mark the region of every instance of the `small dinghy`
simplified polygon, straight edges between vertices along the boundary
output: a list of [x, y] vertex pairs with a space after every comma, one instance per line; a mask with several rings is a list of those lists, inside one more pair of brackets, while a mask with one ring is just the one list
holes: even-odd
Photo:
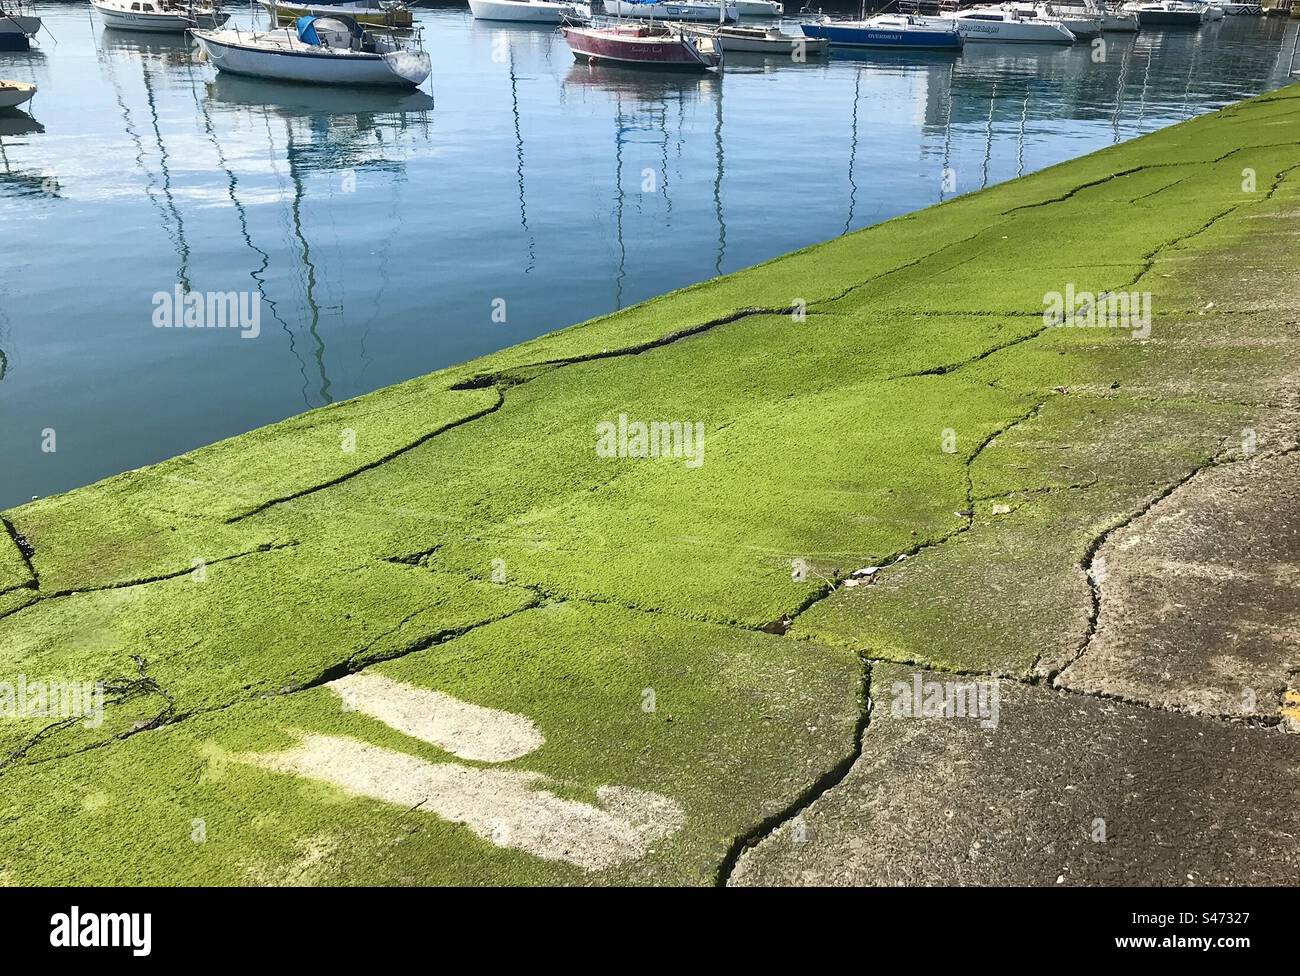
[[286, 2], [282, 0], [257, 0], [280, 23], [290, 23], [303, 16], [331, 17], [341, 15], [350, 17], [359, 23], [394, 28], [410, 28], [414, 22], [413, 15], [408, 5], [400, 0], [342, 0], [335, 2], [328, 0], [315, 0], [311, 2]]
[[291, 27], [253, 33], [238, 30], [196, 31], [192, 33], [219, 72], [320, 85], [374, 86], [408, 88], [419, 87], [432, 72], [429, 54], [403, 38], [364, 31], [354, 19], [342, 15], [327, 17], [304, 16]]
[[723, 58], [723, 50], [716, 38], [689, 35], [678, 27], [655, 24], [615, 24], [617, 25], [584, 27], [564, 26], [561, 30], [576, 59], [591, 64], [606, 63], [652, 69], [690, 71], [705, 71], [720, 68]]
[[12, 80], [0, 79], [0, 111], [15, 109], [29, 101], [37, 93], [37, 87], [33, 84]]
[[716, 38], [725, 53], [767, 54], [788, 57], [795, 55], [812, 57], [824, 53], [829, 45], [827, 40], [799, 34], [786, 33], [775, 27], [761, 28], [755, 27], [684, 25], [682, 30], [694, 36]]
[[113, 29], [160, 33], [182, 33], [192, 28], [214, 29], [225, 23], [230, 15], [217, 11], [215, 4], [182, 0], [90, 0], [91, 4], [100, 14], [105, 26]]
[[469, 7], [474, 18], [480, 20], [548, 24], [554, 24], [591, 19], [591, 9], [588, 4], [575, 2], [556, 2], [552, 0], [469, 0]]
[[902, 15], [884, 15], [858, 20], [825, 20], [821, 22], [800, 24], [802, 31], [808, 37], [826, 40], [831, 47], [928, 49], [958, 51], [963, 47], [962, 35], [954, 23], [940, 19], [906, 14]]

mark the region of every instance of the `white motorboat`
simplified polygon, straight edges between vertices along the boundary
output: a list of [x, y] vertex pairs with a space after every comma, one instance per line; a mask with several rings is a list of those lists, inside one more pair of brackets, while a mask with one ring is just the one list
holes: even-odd
[[28, 102], [37, 93], [37, 87], [33, 84], [17, 81], [0, 79], [0, 110], [14, 109]]
[[257, 33], [237, 30], [193, 31], [193, 35], [219, 72], [320, 85], [373, 86], [409, 88], [419, 87], [431, 73], [431, 57], [417, 43], [389, 34], [371, 34], [349, 17], [302, 17], [292, 26]]
[[1205, 22], [1224, 20], [1225, 10], [1219, 3], [1206, 0], [1184, 0], [1191, 5], [1203, 8], [1205, 13]]
[[413, 27], [414, 19], [409, 6], [401, 0], [341, 0], [337, 2], [326, 0], [295, 2], [288, 0], [258, 0], [259, 4], [281, 23], [293, 21], [303, 16], [331, 17], [341, 15], [349, 17], [361, 24], [400, 28]]
[[91, 4], [100, 14], [105, 26], [113, 29], [163, 33], [182, 33], [192, 28], [213, 29], [221, 26], [230, 16], [217, 10], [214, 4], [181, 0], [90, 0]]
[[469, 6], [475, 20], [504, 21], [545, 24], [557, 24], [592, 18], [590, 4], [573, 2], [557, 2], [553, 0], [469, 0]]
[[823, 54], [829, 46], [829, 40], [798, 34], [786, 33], [775, 27], [705, 26], [692, 24], [682, 28], [686, 33], [696, 36], [715, 38], [725, 53], [739, 53], [777, 55], [789, 58], [795, 57], [800, 59]]
[[979, 6], [960, 11], [940, 14], [939, 18], [955, 22], [964, 42], [1035, 43], [1072, 44], [1076, 39], [1073, 33], [1060, 24], [1021, 17], [1015, 10], [999, 7]]
[[1178, 0], [1154, 0], [1154, 2], [1139, 2], [1125, 4], [1120, 10], [1135, 14], [1142, 28], [1159, 27], [1183, 27], [1198, 28], [1205, 22], [1206, 12], [1204, 8]]
[[725, 7], [725, 13], [721, 3], [708, 0], [681, 0], [677, 2], [666, 2], [662, 0], [605, 0], [604, 7], [606, 13], [617, 17], [718, 23], [722, 17], [728, 22], [738, 21], [739, 14], [735, 5], [729, 2]]
[[42, 23], [41, 18], [24, 12], [16, 3], [0, 0], [0, 51], [24, 51], [30, 49], [30, 40], [40, 31]]
[[781, 17], [785, 14], [783, 4], [775, 0], [731, 0], [731, 5], [735, 6], [739, 16], [752, 18], [771, 17]]

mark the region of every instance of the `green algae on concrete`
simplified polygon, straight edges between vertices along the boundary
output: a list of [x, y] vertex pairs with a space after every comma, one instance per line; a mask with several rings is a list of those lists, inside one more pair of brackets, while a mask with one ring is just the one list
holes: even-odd
[[[1017, 676], [1055, 673], [1081, 644], [1094, 614], [1087, 559], [1098, 537], [1214, 458], [1270, 409], [1282, 378], [1269, 345], [1290, 339], [1280, 319], [1239, 326], [1232, 307], [1272, 310], [1268, 297], [1224, 280], [1248, 248], [1294, 242], [1280, 217], [1294, 214], [1300, 98], [1293, 88], [432, 375], [4, 514], [31, 547], [31, 567], [1, 555], [0, 673], [108, 683], [102, 725], [16, 720], [0, 730], [8, 806], [0, 820], [0, 869], [20, 882], [710, 882], [742, 837], [789, 812], [850, 755], [863, 718], [860, 655]], [[505, 765], [543, 777], [547, 791], [593, 807], [607, 785], [667, 797], [683, 819], [635, 858], [593, 871], [523, 850], [460, 817], [440, 817], [247, 759], [291, 754], [296, 743], [349, 740], [435, 765], [452, 757], [370, 718], [342, 711], [330, 683], [352, 673], [377, 674], [536, 722], [547, 744]], [[1151, 331], [1052, 326], [1043, 316], [1046, 297], [1067, 289], [1153, 291]], [[623, 417], [704, 425], [703, 461], [600, 457], [597, 425]], [[852, 570], [887, 565], [872, 585], [840, 586]]]
[[452, 884], [663, 882], [710, 883], [726, 850], [755, 823], [777, 812], [817, 778], [827, 757], [851, 756], [863, 674], [856, 656], [772, 636], [572, 602], [536, 608], [369, 670], [376, 674], [530, 717], [545, 737], [542, 747], [505, 767], [542, 774], [541, 787], [589, 804], [607, 784], [652, 791], [682, 805], [683, 825], [636, 861], [595, 871], [510, 848], [424, 812], [353, 794], [336, 786], [259, 767], [250, 757], [280, 753], [311, 733], [346, 738], [436, 763], [464, 761], [345, 707], [326, 686], [260, 699], [193, 717], [105, 748], [8, 769], [0, 815], [0, 842], [5, 868], [13, 883], [114, 884], [142, 882]]

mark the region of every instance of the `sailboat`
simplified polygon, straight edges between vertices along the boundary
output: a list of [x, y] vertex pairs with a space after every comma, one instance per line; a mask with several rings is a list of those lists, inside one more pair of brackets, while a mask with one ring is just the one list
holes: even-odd
[[549, 24], [559, 24], [567, 21], [590, 20], [592, 11], [589, 4], [577, 2], [557, 2], [553, 0], [469, 0], [469, 5], [473, 18], [481, 20]]
[[[561, 30], [576, 59], [593, 65], [604, 62], [637, 67], [686, 71], [704, 71], [720, 69], [723, 59], [723, 46], [716, 36], [691, 36], [681, 25], [671, 26], [654, 22], [653, 9], [669, 5], [657, 3], [625, 5], [651, 9], [649, 22], [616, 20], [612, 23], [602, 22], [584, 26], [564, 25]], [[735, 18], [724, 5], [714, 4], [712, 8], [720, 26]], [[621, 0], [606, 0], [606, 9]]]
[[800, 24], [801, 29], [807, 37], [826, 40], [833, 47], [866, 48], [926, 49], [961, 51], [963, 38], [956, 25], [949, 21], [908, 14], [889, 14], [855, 20], [824, 20], [820, 22]]
[[376, 34], [363, 30], [354, 19], [340, 15], [328, 17], [300, 17], [293, 26], [253, 33], [233, 29], [191, 32], [219, 71], [279, 80], [318, 84], [419, 88], [432, 71], [429, 54], [395, 34]]
[[1072, 32], [1058, 23], [1026, 18], [1015, 10], [992, 6], [980, 6], [958, 11], [939, 14], [940, 18], [955, 22], [965, 42], [1035, 43], [1073, 44], [1077, 38]]
[[723, 0], [680, 0], [674, 3], [663, 0], [605, 0], [605, 12], [617, 17], [642, 18], [681, 21], [719, 22], [721, 18], [728, 22], [736, 22], [740, 15], [736, 6]]

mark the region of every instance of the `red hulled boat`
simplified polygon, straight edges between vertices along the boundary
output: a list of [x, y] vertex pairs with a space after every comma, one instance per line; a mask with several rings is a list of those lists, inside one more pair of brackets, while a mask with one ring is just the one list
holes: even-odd
[[655, 24], [628, 24], [611, 26], [564, 26], [562, 31], [577, 60], [592, 63], [608, 62], [645, 68], [704, 71], [718, 68], [722, 62], [722, 47], [715, 38], [690, 36], [677, 28]]

